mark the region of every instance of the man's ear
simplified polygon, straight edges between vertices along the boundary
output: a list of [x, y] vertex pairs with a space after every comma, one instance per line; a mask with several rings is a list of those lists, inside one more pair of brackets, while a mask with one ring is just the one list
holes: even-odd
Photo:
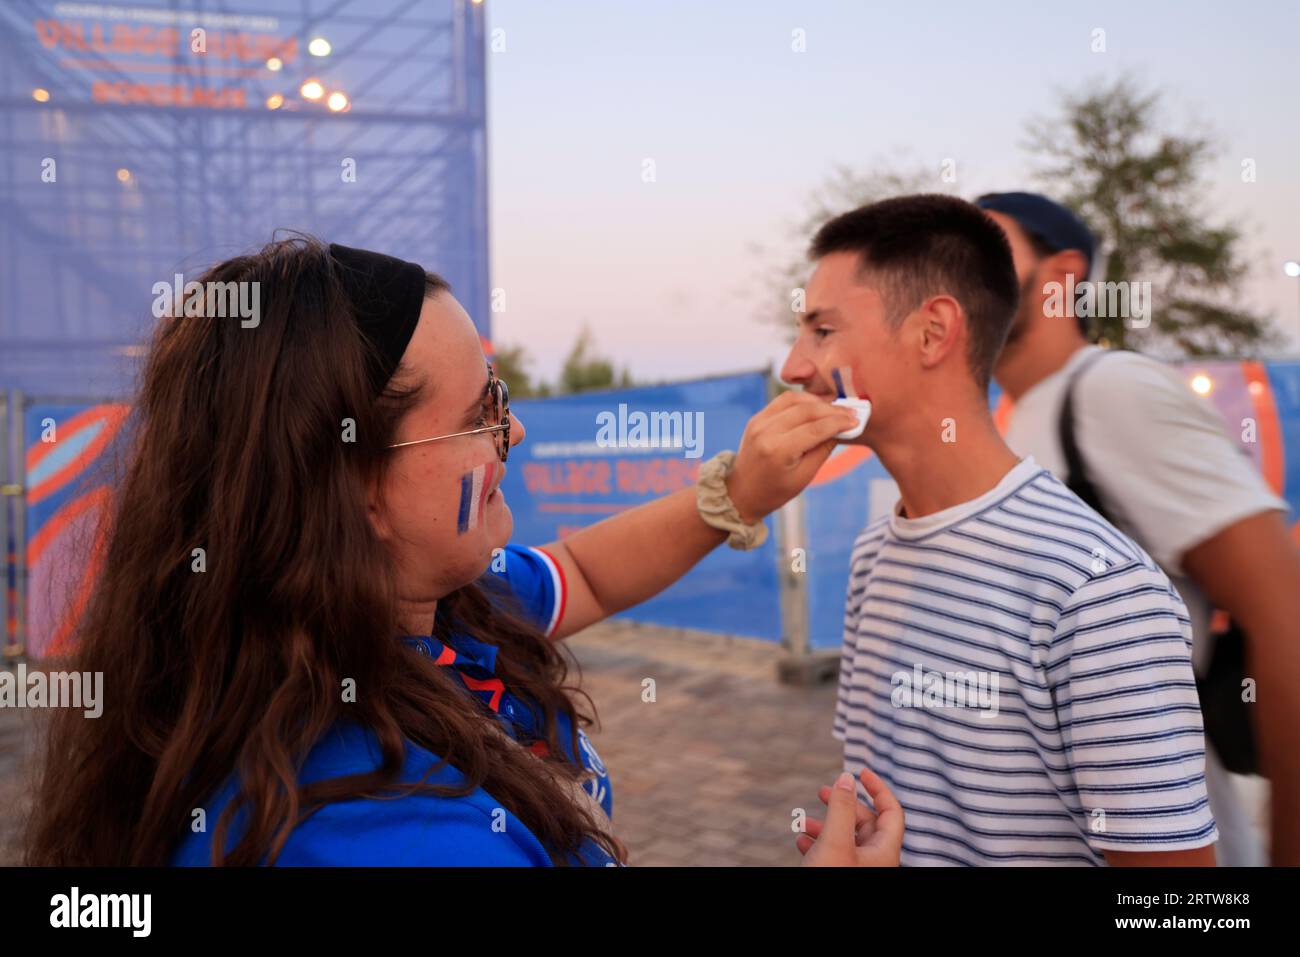
[[920, 360], [923, 368], [928, 369], [936, 367], [955, 351], [959, 350], [966, 322], [965, 312], [956, 299], [948, 295], [939, 295], [926, 300], [911, 318], [915, 329], [920, 350]]
[[1068, 275], [1073, 275], [1073, 282], [1075, 286], [1088, 279], [1088, 264], [1086, 259], [1080, 251], [1074, 250], [1063, 250], [1052, 255], [1042, 262], [1044, 282], [1053, 281], [1061, 283], [1064, 288]]
[[[1076, 250], [1062, 250], [1041, 261], [1038, 266], [1039, 288], [1055, 283], [1055, 294], [1044, 299], [1043, 318], [1052, 320], [1075, 315], [1075, 298], [1067, 293], [1072, 288], [1076, 288], [1088, 278], [1088, 263], [1082, 253]], [[1055, 312], [1048, 310], [1048, 302], [1054, 302]]]

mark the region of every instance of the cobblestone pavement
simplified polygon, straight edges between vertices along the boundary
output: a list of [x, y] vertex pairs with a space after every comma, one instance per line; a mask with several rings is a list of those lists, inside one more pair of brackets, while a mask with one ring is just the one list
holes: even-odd
[[[834, 685], [815, 688], [791, 687], [776, 682], [779, 647], [754, 641], [611, 621], [589, 629], [567, 640], [582, 668], [582, 685], [594, 700], [601, 726], [589, 732], [612, 778], [615, 833], [627, 844], [632, 865], [796, 865], [799, 860], [790, 826], [794, 807], [821, 815], [815, 788], [834, 779], [840, 768], [840, 746], [830, 735], [834, 701]], [[16, 843], [34, 737], [31, 716], [11, 709], [0, 709], [0, 865], [18, 863]], [[643, 701], [644, 679], [654, 679], [654, 701]]]
[[35, 738], [32, 714], [11, 708], [0, 709], [0, 866], [11, 866], [19, 863], [18, 841], [22, 818], [26, 812], [26, 773], [30, 767], [30, 758]]
[[[596, 705], [601, 727], [591, 737], [612, 777], [615, 833], [627, 844], [632, 865], [796, 865], [800, 860], [791, 830], [792, 810], [800, 807], [821, 817], [816, 787], [833, 781], [841, 766], [841, 745], [831, 737], [835, 685], [812, 688], [785, 686], [775, 680], [780, 648], [756, 641], [658, 629], [616, 622], [590, 629], [568, 640], [583, 669], [583, 684]], [[654, 679], [655, 702], [642, 701], [643, 680]]]

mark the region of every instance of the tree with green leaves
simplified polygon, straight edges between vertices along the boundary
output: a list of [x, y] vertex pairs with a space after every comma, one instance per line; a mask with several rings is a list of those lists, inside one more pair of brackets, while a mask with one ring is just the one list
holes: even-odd
[[604, 389], [633, 387], [635, 383], [627, 367], [618, 373], [611, 361], [596, 354], [593, 335], [588, 327], [583, 326], [563, 365], [559, 380], [554, 386], [540, 379], [535, 382], [530, 371], [531, 360], [523, 346], [497, 345], [494, 352], [493, 364], [498, 376], [507, 382], [512, 398], [544, 398], [556, 395]]
[[1095, 282], [1150, 282], [1153, 302], [1150, 325], [1141, 329], [1119, 316], [1094, 317], [1094, 336], [1117, 347], [1173, 348], [1190, 355], [1245, 355], [1274, 342], [1266, 318], [1241, 307], [1239, 288], [1247, 268], [1236, 226], [1210, 224], [1203, 211], [1203, 175], [1216, 150], [1208, 136], [1169, 132], [1160, 125], [1159, 93], [1142, 91], [1128, 78], [1097, 84], [1081, 93], [1064, 95], [1058, 117], [1030, 122], [1028, 149], [1044, 164], [1037, 174], [1045, 190], [1082, 216], [1096, 236], [1105, 270], [1093, 269]]
[[589, 328], [584, 325], [564, 362], [556, 390], [558, 394], [575, 393], [599, 389], [626, 388], [634, 384], [628, 371], [625, 367], [619, 375], [610, 360], [595, 354], [593, 337]]
[[497, 375], [507, 383], [512, 398], [524, 398], [545, 397], [551, 394], [550, 386], [543, 382], [539, 382], [535, 385], [528, 369], [532, 362], [523, 346], [506, 346], [502, 345], [495, 348], [493, 356], [493, 365]]

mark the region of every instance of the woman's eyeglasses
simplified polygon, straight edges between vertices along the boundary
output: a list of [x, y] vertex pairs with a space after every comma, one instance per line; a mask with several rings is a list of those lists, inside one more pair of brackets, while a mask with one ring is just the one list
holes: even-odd
[[490, 401], [489, 420], [495, 420], [496, 424], [476, 429], [393, 444], [386, 448], [393, 449], [439, 441], [450, 438], [487, 433], [496, 433], [497, 451], [502, 463], [506, 462], [510, 446], [510, 427], [509, 394], [505, 381], [497, 378], [489, 365], [486, 398]]

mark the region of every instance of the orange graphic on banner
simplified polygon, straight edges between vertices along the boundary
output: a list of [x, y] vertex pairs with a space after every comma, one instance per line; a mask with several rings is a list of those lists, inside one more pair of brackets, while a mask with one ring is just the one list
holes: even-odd
[[[72, 435], [91, 424], [102, 419], [103, 425], [95, 438], [74, 458], [57, 471], [27, 490], [27, 505], [34, 505], [78, 475], [96, 458], [116, 435], [130, 412], [130, 407], [124, 404], [91, 406], [58, 425], [64, 436]], [[47, 456], [53, 453], [57, 446], [53, 443], [36, 442], [27, 450], [25, 470], [31, 475]]]
[[1280, 424], [1270, 381], [1263, 363], [1252, 361], [1242, 361], [1241, 366], [1256, 419], [1261, 455], [1260, 470], [1274, 492], [1281, 495], [1284, 487], [1285, 466]]
[[282, 37], [272, 34], [239, 31], [205, 30], [203, 52], [191, 52], [189, 32], [183, 36], [176, 28], [116, 23], [110, 26], [103, 23], [53, 20], [35, 20], [34, 25], [38, 40], [45, 49], [60, 48], [69, 52], [174, 58], [185, 55], [223, 61], [233, 59], [248, 63], [263, 63], [273, 56], [288, 64], [295, 62], [297, 55], [297, 37]]
[[[203, 29], [201, 49], [195, 49], [197, 31], [123, 23], [107, 23], [41, 19], [33, 22], [37, 40], [44, 49], [72, 54], [59, 59], [59, 66], [71, 70], [94, 70], [105, 76], [91, 83], [90, 94], [93, 103], [211, 109], [245, 109], [249, 106], [248, 95], [243, 86], [190, 86], [175, 81], [183, 77], [256, 77], [272, 57], [290, 65], [297, 60], [298, 38], [267, 33]], [[131, 73], [174, 73], [174, 81], [149, 82], [128, 78]]]
[[76, 626], [83, 616], [92, 594], [95, 581], [102, 567], [108, 532], [108, 509], [111, 499], [110, 489], [102, 486], [71, 501], [52, 517], [28, 545], [27, 563], [29, 568], [34, 567], [47, 547], [61, 531], [79, 517], [88, 512], [99, 516], [95, 528], [95, 538], [86, 564], [72, 594], [71, 602], [47, 644], [44, 656], [57, 657], [71, 652], [72, 637]]

